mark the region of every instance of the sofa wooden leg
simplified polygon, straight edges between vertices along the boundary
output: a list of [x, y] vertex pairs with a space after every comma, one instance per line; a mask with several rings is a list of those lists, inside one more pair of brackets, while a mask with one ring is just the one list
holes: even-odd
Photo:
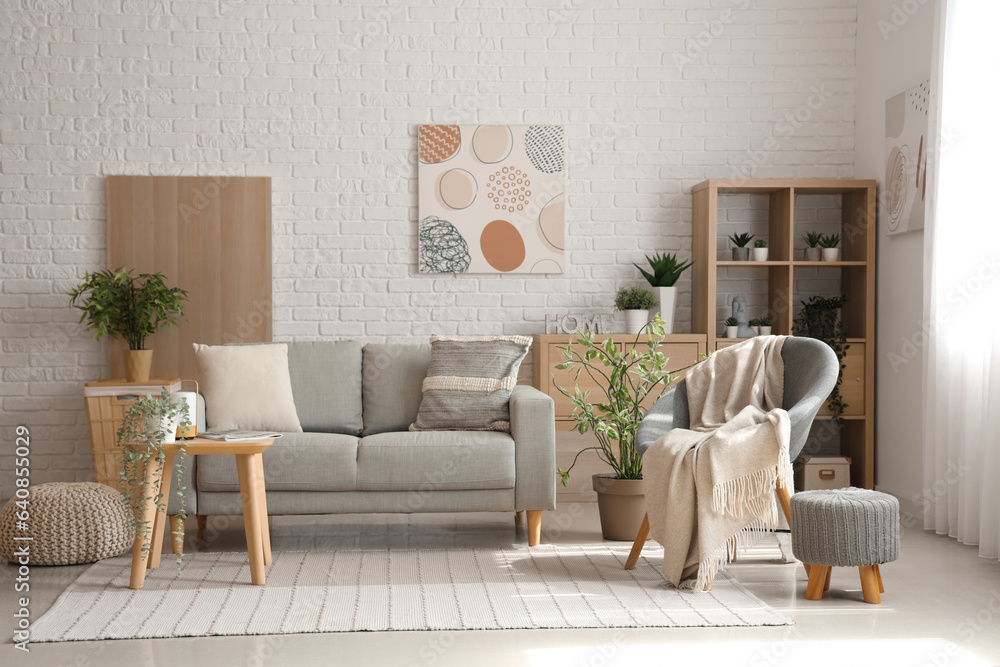
[[207, 529], [207, 515], [200, 515], [196, 515], [198, 536], [200, 540], [201, 539], [205, 530]]
[[170, 541], [172, 552], [175, 555], [183, 553], [185, 526], [184, 518], [177, 516], [169, 516], [170, 528]]
[[524, 511], [516, 511], [515, 514], [515, 525], [523, 525], [525, 522], [525, 518]]
[[540, 510], [526, 510], [528, 528], [529, 546], [537, 546], [540, 542], [541, 523], [542, 511]]
[[634, 542], [625, 566], [625, 570], [634, 570], [650, 530], [648, 514], [645, 514]]

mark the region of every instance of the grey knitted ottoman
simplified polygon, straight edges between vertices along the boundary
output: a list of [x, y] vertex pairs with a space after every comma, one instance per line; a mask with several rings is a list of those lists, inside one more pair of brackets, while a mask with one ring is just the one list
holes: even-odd
[[880, 593], [884, 592], [878, 565], [896, 560], [899, 553], [899, 503], [895, 497], [875, 491], [850, 487], [845, 489], [806, 491], [795, 494], [791, 499], [791, 529], [793, 554], [806, 565], [810, 576], [805, 598], [814, 600], [821, 599], [824, 591], [829, 589], [831, 568], [838, 566], [859, 567], [864, 600], [869, 603], [881, 603]]

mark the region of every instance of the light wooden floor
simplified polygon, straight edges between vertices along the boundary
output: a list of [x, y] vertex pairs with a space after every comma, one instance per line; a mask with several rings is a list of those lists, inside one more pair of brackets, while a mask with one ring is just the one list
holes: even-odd
[[[804, 601], [806, 581], [802, 566], [772, 564], [778, 549], [763, 547], [745, 555], [730, 571], [755, 594], [796, 621], [796, 626], [769, 628], [621, 629], [565, 631], [404, 632], [88, 642], [33, 645], [30, 655], [15, 650], [10, 644], [15, 568], [0, 565], [0, 629], [7, 645], [0, 647], [0, 665], [98, 665], [106, 667], [141, 665], [295, 665], [332, 664], [331, 656], [343, 656], [343, 664], [440, 666], [497, 665], [605, 665], [681, 664], [770, 665], [991, 665], [1000, 663], [1000, 564], [977, 558], [975, 549], [916, 529], [904, 532], [901, 560], [882, 568], [886, 591], [881, 606], [862, 603], [858, 569], [834, 570], [831, 590], [821, 602]], [[527, 542], [526, 526], [514, 526], [513, 514], [471, 514], [467, 515], [366, 515], [331, 517], [277, 517], [272, 520], [272, 542], [274, 550], [386, 548], [504, 547]], [[544, 515], [542, 543], [583, 544], [601, 541], [595, 505], [571, 503]], [[37, 618], [87, 566], [31, 569], [31, 611]], [[195, 546], [193, 519], [189, 526], [187, 550], [245, 550], [241, 518], [213, 518], [208, 527], [209, 544]]]

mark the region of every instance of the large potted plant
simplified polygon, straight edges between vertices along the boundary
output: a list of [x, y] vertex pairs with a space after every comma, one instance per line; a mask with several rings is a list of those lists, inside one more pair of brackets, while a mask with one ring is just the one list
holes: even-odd
[[124, 340], [128, 345], [128, 350], [123, 351], [127, 382], [148, 382], [153, 351], [144, 349], [145, 338], [166, 327], [172, 331], [183, 311], [182, 303], [187, 297], [187, 292], [181, 288], [167, 286], [162, 274], [141, 274], [135, 278], [127, 266], [114, 271], [108, 270], [85, 274], [84, 281], [69, 293], [72, 305], [83, 312], [79, 322], [87, 321], [86, 330], [93, 332], [97, 340], [106, 335]]
[[835, 422], [842, 425], [844, 412], [847, 407], [840, 392], [843, 376], [843, 361], [850, 346], [843, 332], [840, 314], [842, 308], [846, 301], [845, 296], [827, 298], [813, 295], [808, 301], [801, 301], [802, 308], [793, 323], [793, 335], [816, 338], [828, 344], [837, 356], [839, 368], [837, 382], [829, 397], [827, 405]]
[[675, 254], [664, 253], [645, 257], [653, 271], [651, 273], [634, 264], [657, 293], [659, 305], [659, 316], [664, 320], [664, 331], [668, 334], [673, 333], [673, 325], [676, 297], [676, 283], [684, 271], [691, 266], [693, 262], [679, 263]]
[[[173, 396], [165, 386], [162, 392], [158, 397], [147, 396], [138, 400], [125, 410], [122, 423], [117, 433], [117, 442], [122, 455], [122, 465], [119, 473], [120, 487], [131, 506], [136, 539], [141, 539], [143, 554], [161, 545], [150, 545], [153, 527], [145, 518], [145, 509], [150, 498], [146, 493], [148, 477], [154, 478], [152, 488], [159, 489], [163, 478], [163, 464], [166, 458], [164, 444], [179, 442], [178, 454], [174, 460], [174, 479], [178, 480], [177, 493], [179, 500], [179, 516], [186, 519], [184, 489], [180, 481], [184, 467], [185, 441], [177, 441], [175, 436], [178, 425], [188, 425], [190, 418], [187, 403], [183, 397]], [[169, 498], [162, 494], [154, 494], [153, 498], [158, 512], [165, 511]], [[182, 561], [182, 553], [178, 553], [177, 560], [179, 567]], [[171, 538], [183, 540], [182, 533]]]
[[[593, 432], [598, 444], [580, 450], [566, 470], [556, 469], [563, 485], [568, 485], [570, 474], [583, 452], [596, 451], [599, 458], [611, 468], [612, 472], [593, 475], [593, 487], [597, 492], [603, 537], [607, 539], [630, 541], [634, 539], [645, 513], [645, 503], [642, 482], [642, 459], [635, 446], [636, 432], [647, 410], [669, 387], [675, 378], [666, 368], [667, 358], [658, 348], [665, 335], [662, 318], [656, 317], [648, 324], [645, 343], [637, 335], [631, 346], [617, 345], [611, 336], [602, 343], [596, 342], [593, 332], [585, 333], [562, 349], [565, 361], [555, 367], [562, 370], [575, 370], [573, 393], [557, 384], [557, 389], [571, 400], [574, 407], [575, 430], [582, 434]], [[581, 390], [578, 383], [581, 374], [586, 374], [600, 389], [601, 395], [592, 399], [590, 390]]]
[[624, 312], [626, 323], [626, 333], [633, 334], [639, 334], [649, 321], [649, 311], [657, 306], [656, 299], [652, 292], [640, 287], [621, 287], [615, 296], [615, 309]]

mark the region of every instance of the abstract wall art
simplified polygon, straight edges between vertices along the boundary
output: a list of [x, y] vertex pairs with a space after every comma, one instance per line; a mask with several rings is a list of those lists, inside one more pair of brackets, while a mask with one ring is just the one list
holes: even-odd
[[928, 158], [928, 114], [930, 99], [930, 86], [928, 80], [887, 100], [885, 105], [886, 169], [884, 185], [884, 207], [883, 216], [886, 220], [889, 235], [924, 229], [924, 216]]
[[563, 126], [552, 125], [420, 125], [418, 131], [419, 269], [421, 273], [563, 273], [565, 269], [565, 154]]

